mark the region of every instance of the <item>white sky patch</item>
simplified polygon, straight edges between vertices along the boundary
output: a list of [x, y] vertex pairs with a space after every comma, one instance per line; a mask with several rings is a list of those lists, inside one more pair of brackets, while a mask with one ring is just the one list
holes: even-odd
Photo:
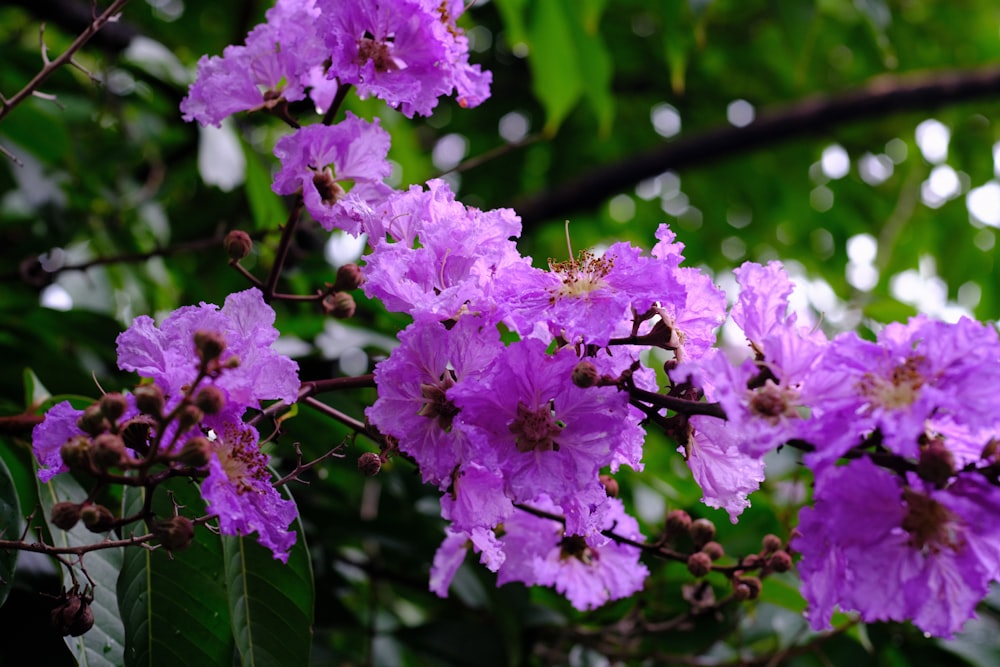
[[324, 256], [328, 263], [337, 268], [345, 264], [356, 261], [362, 256], [368, 237], [362, 235], [356, 238], [337, 229], [332, 233], [324, 247]]
[[933, 118], [921, 122], [916, 129], [916, 142], [926, 160], [933, 164], [938, 164], [944, 161], [947, 157], [950, 134], [949, 128]]
[[846, 245], [846, 249], [849, 259], [853, 262], [861, 264], [874, 262], [877, 254], [877, 241], [874, 236], [867, 234], [858, 234], [849, 238]]
[[220, 129], [213, 126], [199, 127], [198, 168], [203, 181], [209, 185], [213, 185], [225, 192], [231, 191], [245, 181], [246, 159], [231, 119], [223, 119]]

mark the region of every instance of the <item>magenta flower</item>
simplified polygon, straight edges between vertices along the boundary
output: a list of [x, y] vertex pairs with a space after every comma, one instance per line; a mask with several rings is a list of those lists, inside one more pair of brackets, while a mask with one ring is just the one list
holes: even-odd
[[272, 550], [275, 559], [287, 562], [288, 552], [296, 541], [296, 533], [288, 528], [298, 514], [294, 502], [283, 498], [272, 484], [267, 457], [259, 448], [257, 430], [238, 421], [238, 416], [229, 415], [228, 418], [207, 418], [206, 425], [214, 429], [213, 451], [209, 465], [209, 474], [202, 483], [201, 492], [209, 513], [218, 517], [220, 532], [225, 535], [247, 535], [257, 532], [259, 543]]
[[474, 107], [488, 97], [491, 75], [468, 63], [468, 42], [454, 22], [464, 9], [462, 1], [441, 2], [437, 0], [361, 0], [353, 2], [335, 2], [328, 0], [321, 3], [323, 12], [320, 24], [332, 53], [329, 75], [338, 79], [340, 84], [353, 84], [362, 98], [378, 97], [408, 117], [430, 114], [440, 96], [456, 91], [461, 107]]
[[829, 618], [835, 606], [860, 612], [863, 621], [910, 620], [927, 633], [948, 638], [961, 629], [1000, 571], [1000, 539], [992, 528], [1000, 506], [1000, 490], [977, 474], [960, 474], [947, 488], [935, 489], [910, 473], [905, 480], [864, 458], [827, 471], [817, 482], [815, 505], [800, 512], [799, 534], [791, 545], [804, 556], [798, 568], [803, 581], [802, 593], [810, 604], [807, 616], [814, 629], [829, 627]]
[[35, 457], [39, 463], [38, 477], [43, 482], [47, 482], [56, 475], [68, 470], [61, 457], [60, 451], [63, 444], [73, 437], [84, 435], [83, 431], [77, 426], [77, 421], [83, 412], [72, 407], [69, 401], [62, 401], [49, 409], [46, 413], [43, 421], [35, 426], [32, 431], [32, 446]]
[[[276, 193], [288, 195], [301, 191], [307, 211], [327, 230], [339, 228], [357, 236], [361, 231], [360, 225], [347, 211], [358, 206], [370, 206], [388, 196], [393, 190], [382, 181], [391, 174], [391, 167], [386, 158], [390, 145], [390, 137], [380, 126], [378, 119], [369, 123], [348, 112], [345, 120], [333, 126], [319, 125], [306, 126], [278, 140], [274, 151], [283, 166], [275, 177], [272, 187]], [[349, 191], [345, 191], [345, 183], [353, 183]]]
[[[506, 520], [501, 540], [505, 558], [498, 570], [498, 586], [515, 580], [529, 585], [549, 586], [566, 596], [574, 607], [582, 611], [596, 608], [610, 601], [629, 596], [641, 590], [649, 571], [639, 560], [639, 548], [617, 542], [597, 531], [585, 536], [567, 534], [561, 523], [520, 510]], [[607, 501], [608, 510], [599, 529], [613, 529], [616, 534], [637, 541], [643, 541], [636, 519], [626, 514], [620, 500], [612, 498]], [[558, 507], [543, 495], [529, 503], [535, 509], [558, 512]]]
[[311, 70], [320, 66], [328, 56], [327, 49], [316, 30], [319, 13], [313, 0], [280, 0], [267, 13], [267, 22], [255, 27], [247, 37], [245, 46], [228, 46], [221, 57], [203, 57], [199, 60], [196, 80], [180, 106], [185, 121], [197, 120], [203, 125], [220, 125], [223, 118], [237, 112], [252, 110], [276, 104], [280, 100], [294, 101], [303, 99], [311, 78]]
[[228, 402], [245, 407], [257, 406], [261, 400], [278, 399], [291, 403], [296, 400], [299, 387], [297, 363], [270, 348], [280, 334], [274, 327], [275, 313], [265, 302], [259, 290], [253, 288], [228, 296], [222, 308], [206, 303], [178, 308], [158, 326], [147, 316], [136, 317], [131, 327], [117, 337], [118, 361], [119, 367], [153, 379], [163, 390], [169, 400], [179, 400], [185, 390], [197, 377], [199, 363], [194, 344], [195, 331], [221, 333], [227, 345], [221, 356], [221, 360], [238, 359], [238, 367], [225, 369], [215, 377], [204, 380], [224, 391]]

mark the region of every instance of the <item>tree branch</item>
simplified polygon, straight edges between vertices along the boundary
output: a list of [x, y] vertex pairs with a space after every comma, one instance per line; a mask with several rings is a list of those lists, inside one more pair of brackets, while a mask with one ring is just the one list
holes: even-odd
[[1000, 67], [993, 66], [974, 70], [954, 70], [915, 75], [878, 77], [862, 87], [834, 95], [816, 95], [786, 106], [764, 110], [753, 123], [742, 128], [723, 126], [669, 142], [654, 150], [642, 154], [625, 156], [618, 162], [604, 165], [580, 177], [516, 202], [512, 206], [520, 216], [525, 230], [546, 220], [563, 219], [573, 212], [594, 208], [615, 194], [668, 170], [703, 164], [839, 125], [896, 112], [920, 109], [930, 109], [961, 101], [1000, 95]]

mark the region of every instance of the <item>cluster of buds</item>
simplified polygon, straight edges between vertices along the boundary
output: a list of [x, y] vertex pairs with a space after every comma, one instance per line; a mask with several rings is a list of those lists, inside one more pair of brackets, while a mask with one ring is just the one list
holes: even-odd
[[90, 605], [93, 601], [92, 591], [85, 588], [82, 592], [75, 584], [68, 592], [64, 590], [58, 599], [58, 603], [51, 613], [51, 621], [54, 627], [64, 636], [71, 636], [76, 637], [85, 633], [93, 627], [95, 621]]
[[334, 284], [327, 283], [324, 290], [320, 291], [321, 297], [320, 303], [324, 314], [339, 319], [347, 319], [353, 316], [356, 310], [356, 304], [354, 298], [349, 292], [357, 289], [362, 284], [362, 275], [359, 267], [353, 263], [347, 263], [338, 269]]

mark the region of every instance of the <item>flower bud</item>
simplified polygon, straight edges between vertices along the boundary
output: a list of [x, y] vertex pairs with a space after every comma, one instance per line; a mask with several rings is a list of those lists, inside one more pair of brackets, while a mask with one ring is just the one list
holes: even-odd
[[665, 529], [665, 537], [669, 540], [674, 540], [679, 537], [688, 535], [691, 529], [692, 524], [692, 520], [689, 514], [683, 510], [677, 509], [671, 511], [666, 518]]
[[109, 433], [105, 433], [98, 436], [94, 439], [91, 456], [96, 465], [103, 469], [120, 466], [126, 454], [124, 444], [122, 438], [114, 434]]
[[192, 521], [186, 517], [176, 516], [169, 519], [158, 521], [154, 524], [151, 531], [159, 542], [169, 551], [181, 551], [187, 548], [193, 540], [194, 534], [194, 526]]
[[60, 447], [60, 454], [63, 461], [70, 469], [77, 470], [86, 470], [90, 468], [92, 462], [91, 457], [91, 443], [89, 439], [83, 436], [77, 436], [68, 440]]
[[336, 181], [332, 172], [328, 167], [315, 173], [313, 177], [313, 182], [324, 204], [331, 206], [343, 199], [346, 193], [342, 186]]
[[715, 541], [708, 541], [701, 549], [702, 552], [708, 554], [712, 561], [716, 561], [724, 555], [724, 549], [721, 544]]
[[325, 296], [321, 302], [321, 306], [325, 314], [338, 319], [346, 319], [351, 317], [355, 314], [356, 308], [356, 304], [353, 296], [345, 292], [335, 292]]
[[582, 388], [587, 388], [596, 385], [600, 377], [600, 375], [596, 367], [592, 362], [586, 361], [581, 361], [573, 368], [572, 375], [572, 381], [575, 386]]
[[747, 597], [742, 599], [756, 599], [760, 594], [762, 587], [762, 583], [759, 578], [750, 576], [751, 577], [741, 577], [734, 579], [735, 588], [744, 587], [747, 589], [746, 593]]
[[250, 253], [253, 247], [253, 242], [249, 234], [241, 230], [233, 230], [228, 232], [224, 240], [224, 247], [227, 254], [231, 260], [237, 262], [247, 257]]
[[920, 478], [934, 485], [938, 488], [943, 488], [954, 474], [954, 457], [942, 441], [935, 439], [921, 449], [917, 466], [917, 473]]
[[188, 404], [181, 408], [177, 415], [178, 427], [178, 433], [183, 434], [196, 424], [200, 423], [204, 416], [204, 413], [197, 406]]
[[136, 387], [133, 393], [136, 403], [136, 407], [141, 413], [158, 418], [162, 417], [162, 412], [164, 405], [164, 397], [162, 389], [158, 386], [154, 384], [146, 384]]
[[714, 539], [716, 530], [713, 522], [707, 519], [701, 518], [692, 522], [691, 527], [691, 536], [694, 543], [699, 548]]
[[95, 436], [108, 430], [112, 426], [101, 410], [100, 405], [95, 403], [87, 407], [77, 421], [77, 426], [88, 435]]
[[225, 396], [221, 389], [213, 385], [200, 388], [194, 399], [194, 405], [206, 414], [218, 414], [225, 404]]
[[223, 335], [217, 332], [204, 330], [197, 330], [194, 335], [194, 342], [196, 350], [200, 360], [205, 363], [219, 358], [226, 347], [225, 339]]
[[62, 530], [70, 530], [76, 525], [80, 518], [81, 511], [79, 504], [65, 501], [54, 504], [50, 516], [51, 523]]
[[773, 553], [782, 547], [782, 540], [777, 536], [773, 534], [766, 534], [762, 540], [763, 551], [767, 554]]
[[776, 572], [786, 572], [792, 568], [792, 559], [788, 552], [780, 550], [773, 553], [769, 558], [767, 562], [769, 568]]
[[186, 465], [196, 468], [200, 468], [208, 464], [211, 457], [213, 447], [210, 441], [206, 438], [202, 436], [195, 436], [186, 441], [177, 455], [176, 460]]
[[333, 291], [350, 291], [356, 289], [361, 285], [363, 277], [360, 268], [354, 263], [343, 264], [338, 270], [333, 287]]
[[704, 552], [699, 551], [690, 555], [687, 561], [687, 567], [690, 573], [697, 577], [702, 577], [708, 574], [711, 570], [712, 560], [709, 555]]
[[62, 602], [52, 610], [50, 616], [53, 626], [64, 636], [79, 636], [91, 629], [94, 624], [94, 619], [90, 604], [90, 599], [80, 596], [75, 589]]
[[364, 452], [358, 459], [358, 469], [366, 476], [370, 477], [379, 473], [382, 465], [382, 461], [379, 455], [372, 452]]
[[98, 403], [101, 411], [110, 423], [115, 423], [123, 415], [128, 406], [127, 399], [120, 393], [115, 392], [103, 395]]
[[109, 509], [103, 505], [88, 503], [83, 506], [81, 510], [80, 517], [87, 529], [95, 533], [106, 532], [114, 526], [115, 517]]
[[620, 491], [618, 483], [611, 475], [600, 475], [599, 480], [604, 487], [607, 495], [614, 498], [618, 497], [619, 491]]
[[743, 601], [749, 599], [751, 594], [751, 590], [749, 586], [741, 582], [734, 581], [734, 598], [738, 601]]
[[122, 425], [121, 432], [121, 436], [125, 447], [141, 454], [147, 453], [149, 448], [149, 442], [150, 432], [153, 426], [152, 420], [146, 416], [139, 416], [129, 420]]

